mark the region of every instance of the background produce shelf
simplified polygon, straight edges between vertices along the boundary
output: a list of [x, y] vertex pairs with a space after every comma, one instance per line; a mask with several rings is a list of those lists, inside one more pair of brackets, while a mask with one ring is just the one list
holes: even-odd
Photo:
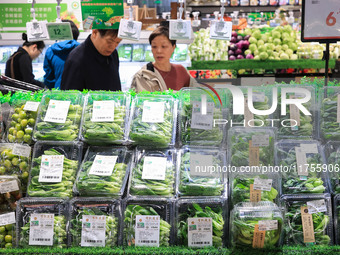
[[[187, 68], [190, 70], [205, 70], [232, 69], [236, 70], [243, 69], [289, 69], [287, 68], [300, 69], [314, 68], [316, 69], [325, 68], [325, 61], [317, 59], [312, 59], [290, 60], [267, 60], [263, 61], [246, 59], [239, 59], [241, 60], [227, 61], [192, 61], [192, 66]], [[329, 68], [335, 68], [335, 60], [331, 59], [329, 62]]]

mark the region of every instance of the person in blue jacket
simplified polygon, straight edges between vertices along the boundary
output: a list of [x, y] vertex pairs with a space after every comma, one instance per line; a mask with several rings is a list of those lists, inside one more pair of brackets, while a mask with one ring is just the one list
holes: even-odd
[[77, 27], [72, 20], [62, 20], [62, 22], [69, 22], [71, 26], [73, 36], [73, 40], [67, 40], [55, 43], [50, 47], [46, 51], [44, 62], [44, 66], [43, 66], [45, 73], [44, 78], [44, 82], [46, 86], [50, 89], [55, 88], [60, 88], [61, 80], [65, 62], [70, 52], [80, 44], [77, 41], [79, 35], [79, 31]]

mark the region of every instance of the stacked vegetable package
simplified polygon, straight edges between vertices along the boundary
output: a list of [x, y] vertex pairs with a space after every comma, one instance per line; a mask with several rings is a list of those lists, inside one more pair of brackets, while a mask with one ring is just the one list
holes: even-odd
[[322, 170], [329, 176], [330, 186], [331, 193], [335, 194], [339, 194], [340, 192], [340, 142], [338, 141], [329, 141], [324, 145], [324, 149], [326, 161], [326, 165], [324, 165]]

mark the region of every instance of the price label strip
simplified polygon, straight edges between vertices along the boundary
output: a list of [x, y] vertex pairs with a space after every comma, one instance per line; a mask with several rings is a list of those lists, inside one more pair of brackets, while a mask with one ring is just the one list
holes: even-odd
[[117, 156], [112, 156], [96, 155], [90, 170], [89, 173], [90, 175], [107, 176], [111, 176], [115, 165], [118, 158]]
[[253, 135], [252, 138], [252, 146], [255, 147], [262, 147], [269, 146], [269, 135]]
[[164, 117], [165, 103], [163, 102], [156, 102], [144, 101], [143, 107], [142, 122], [153, 123], [160, 123], [164, 122]]
[[278, 228], [278, 221], [276, 220], [261, 220], [258, 222], [259, 228], [257, 228], [261, 231], [266, 231], [277, 230]]
[[18, 181], [15, 180], [12, 180], [8, 181], [0, 182], [0, 194], [3, 194], [16, 191], [19, 191], [19, 188]]
[[54, 225], [54, 214], [36, 214], [32, 213], [30, 219], [29, 241], [29, 245], [34, 245], [51, 246], [53, 245]]
[[255, 190], [254, 188], [254, 184], [250, 184], [250, 202], [257, 202], [261, 201], [261, 192], [263, 191], [259, 190]]
[[142, 175], [142, 179], [159, 180], [165, 180], [166, 166], [167, 162], [167, 158], [165, 157], [150, 157], [148, 156], [144, 158], [143, 169]]
[[[207, 103], [207, 109], [206, 114], [202, 114], [201, 112], [202, 106], [202, 102], [193, 102], [192, 116], [191, 123], [191, 128], [195, 129], [208, 130], [212, 130], [213, 126], [213, 119], [214, 103]], [[196, 139], [193, 136], [192, 139]]]
[[14, 144], [12, 152], [13, 155], [22, 156], [20, 157], [25, 157], [29, 158], [31, 153], [31, 147], [29, 146], [18, 144]]
[[69, 109], [70, 103], [72, 102], [68, 101], [51, 100], [50, 99], [48, 108], [44, 118], [44, 121], [48, 122], [59, 123], [65, 123]]
[[14, 212], [10, 212], [10, 213], [1, 214], [0, 217], [0, 226], [4, 226], [9, 224], [13, 224], [16, 223], [15, 214]]
[[324, 199], [320, 199], [322, 200], [316, 200], [307, 202], [307, 207], [309, 215], [310, 214], [312, 214], [320, 212], [325, 212], [329, 211], [327, 209], [326, 203]]
[[42, 155], [40, 169], [38, 182], [58, 183], [62, 181], [63, 167], [64, 159], [64, 155]]
[[23, 109], [23, 110], [28, 111], [36, 112], [38, 109], [40, 102], [27, 101], [25, 104], [24, 108]]
[[100, 215], [83, 215], [82, 220], [81, 244], [82, 247], [104, 247], [106, 238], [105, 234], [106, 228], [106, 216]]
[[93, 101], [93, 108], [91, 121], [94, 122], [112, 122], [114, 121], [114, 117], [115, 101], [113, 100], [107, 100], [103, 101]]
[[159, 247], [160, 224], [160, 216], [151, 215], [147, 216], [143, 215], [137, 215], [136, 217], [135, 234], [135, 245], [138, 246], [146, 246]]
[[46, 25], [50, 40], [72, 40], [73, 38], [73, 36], [71, 26], [69, 22], [61, 22], [59, 23], [47, 23]]
[[263, 230], [259, 230], [259, 224], [255, 224], [253, 239], [252, 246], [254, 248], [263, 248], [264, 246], [265, 236], [265, 232], [267, 232]]
[[267, 191], [271, 191], [273, 180], [271, 179], [267, 179], [255, 178], [254, 181], [253, 189], [256, 190]]
[[258, 146], [254, 146], [253, 147], [252, 142], [250, 139], [249, 144], [249, 166], [259, 166], [259, 148]]
[[201, 247], [212, 246], [212, 218], [206, 217], [208, 218], [188, 218], [187, 222], [188, 226], [188, 246], [191, 247]]

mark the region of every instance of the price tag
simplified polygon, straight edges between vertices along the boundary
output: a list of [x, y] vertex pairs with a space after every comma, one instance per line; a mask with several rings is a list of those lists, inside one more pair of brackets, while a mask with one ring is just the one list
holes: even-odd
[[27, 38], [29, 42], [40, 41], [49, 39], [49, 38], [46, 25], [47, 23], [47, 21], [36, 21], [32, 22], [27, 22], [26, 24], [27, 34]]
[[30, 219], [29, 241], [29, 245], [36, 245], [51, 246], [53, 245], [54, 225], [54, 214], [38, 214], [32, 213]]
[[267, 231], [259, 230], [259, 224], [255, 224], [253, 239], [252, 247], [255, 248], [263, 248], [264, 246], [265, 236], [265, 232]]
[[212, 172], [211, 169], [213, 169], [213, 155], [206, 155], [200, 154], [190, 153], [190, 176], [193, 177], [214, 177], [219, 177], [219, 176], [218, 172]]
[[212, 218], [188, 218], [187, 222], [188, 226], [188, 246], [191, 247], [199, 247], [212, 246]]
[[29, 146], [18, 144], [14, 144], [12, 152], [13, 155], [22, 156], [20, 157], [25, 157], [29, 158], [31, 153], [31, 147]]
[[103, 101], [93, 101], [93, 108], [91, 121], [94, 122], [112, 122], [114, 121], [114, 117], [115, 101], [113, 100], [107, 100]]
[[322, 200], [316, 200], [307, 202], [307, 205], [308, 211], [311, 215], [312, 214], [320, 212], [327, 212], [327, 210], [326, 203], [324, 199], [320, 199]]
[[116, 156], [110, 156], [96, 155], [90, 170], [89, 173], [90, 175], [107, 176], [111, 176], [118, 157]]
[[19, 189], [18, 181], [14, 180], [12, 180], [8, 181], [0, 182], [0, 194], [2, 194], [10, 192], [18, 191]]
[[71, 26], [69, 22], [61, 22], [59, 23], [48, 23], [46, 24], [48, 33], [49, 34], [50, 40], [72, 40], [73, 38], [73, 36]]
[[140, 39], [140, 35], [142, 26], [142, 22], [129, 20], [127, 19], [121, 19], [119, 27], [118, 36], [118, 37], [122, 39], [126, 39], [130, 40], [137, 41]]
[[250, 202], [257, 202], [261, 201], [261, 192], [263, 191], [259, 190], [255, 190], [253, 186], [255, 185], [251, 184], [250, 185]]
[[38, 182], [58, 183], [62, 181], [64, 155], [42, 155], [41, 162], [39, 177]]
[[160, 224], [160, 216], [152, 215], [147, 216], [141, 215], [137, 215], [136, 217], [135, 234], [135, 245], [138, 246], [150, 246], [159, 247]]
[[38, 109], [40, 102], [27, 101], [25, 104], [24, 108], [23, 109], [23, 110], [28, 111], [36, 112]]
[[308, 176], [308, 172], [307, 163], [306, 153], [302, 151], [300, 147], [295, 147], [296, 158], [296, 162], [298, 170], [298, 174], [299, 176], [303, 176], [307, 177]]
[[10, 212], [10, 213], [1, 214], [0, 217], [0, 226], [4, 226], [9, 224], [13, 224], [16, 223], [15, 214], [14, 212]]
[[308, 144], [300, 144], [301, 151], [307, 153], [319, 154], [318, 153], [318, 147], [316, 143], [312, 143]]
[[249, 144], [249, 166], [259, 166], [259, 147], [255, 146], [252, 145], [252, 141], [250, 139]]
[[267, 191], [271, 191], [272, 185], [273, 180], [271, 179], [267, 179], [255, 178], [254, 181], [253, 189], [256, 190]]
[[[213, 124], [213, 119], [214, 103], [207, 103], [207, 109], [206, 114], [202, 114], [201, 111], [202, 103], [200, 102], [193, 102], [192, 117], [191, 124], [191, 128], [197, 129], [208, 130], [212, 130]], [[193, 136], [192, 139], [196, 139]]]
[[260, 147], [269, 146], [269, 135], [253, 135], [252, 138], [252, 146], [255, 147]]
[[65, 123], [69, 109], [70, 103], [72, 102], [68, 101], [65, 101], [51, 100], [50, 99], [48, 108], [44, 118], [44, 121], [48, 122], [59, 123]]
[[261, 220], [258, 222], [259, 228], [260, 231], [264, 231], [277, 230], [278, 228], [278, 221], [276, 220]]
[[313, 220], [312, 215], [308, 212], [308, 208], [304, 206], [302, 206], [301, 209], [301, 216], [303, 229], [304, 243], [314, 243], [315, 241], [314, 228], [313, 224]]
[[142, 122], [155, 123], [160, 123], [164, 122], [164, 113], [165, 107], [164, 102], [156, 102], [144, 101], [143, 107]]
[[104, 247], [106, 238], [105, 234], [106, 228], [106, 216], [100, 215], [83, 215], [82, 218], [81, 244], [82, 247]]
[[167, 158], [163, 157], [152, 157], [146, 156], [144, 159], [142, 177], [142, 179], [161, 180], [165, 180]]
[[213, 20], [212, 22], [211, 20], [210, 33], [210, 39], [228, 40], [229, 41], [231, 40], [232, 26], [232, 22], [228, 22], [221, 20]]
[[191, 21], [189, 20], [170, 20], [169, 29], [169, 36], [170, 40], [188, 39], [189, 41], [191, 38]]

